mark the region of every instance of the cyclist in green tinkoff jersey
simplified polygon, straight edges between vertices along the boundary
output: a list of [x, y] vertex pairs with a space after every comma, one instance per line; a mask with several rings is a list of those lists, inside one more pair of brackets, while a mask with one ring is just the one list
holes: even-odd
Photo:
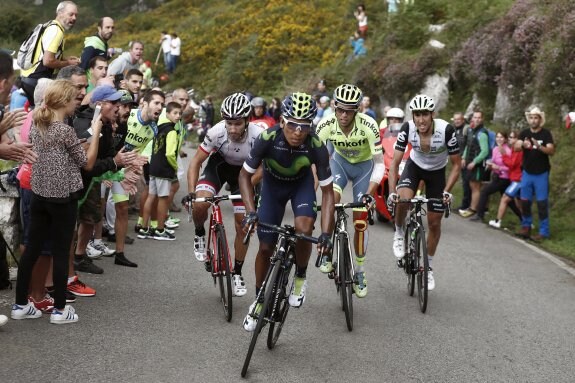
[[[295, 230], [300, 233], [311, 236], [316, 218], [316, 198], [312, 165], [316, 166], [317, 175], [322, 192], [321, 229], [322, 233], [318, 239], [318, 251], [322, 252], [331, 250], [331, 235], [329, 231], [334, 225], [334, 202], [332, 180], [327, 149], [312, 130], [312, 121], [316, 114], [317, 108], [315, 102], [310, 95], [303, 93], [293, 93], [283, 100], [280, 124], [264, 131], [258, 136], [240, 172], [239, 185], [247, 213], [243, 223], [246, 231], [252, 223], [263, 222], [276, 225], [281, 225], [287, 202], [291, 201], [292, 208], [295, 218]], [[288, 301], [291, 306], [299, 307], [304, 303], [307, 288], [306, 271], [312, 248], [311, 242], [298, 241], [296, 245], [296, 271]], [[277, 239], [278, 235], [270, 230], [257, 227], [260, 242], [255, 264], [256, 282], [256, 297], [263, 283]], [[257, 214], [255, 210], [252, 176], [263, 162], [264, 169], [259, 203]], [[245, 330], [254, 331], [257, 324], [257, 315], [261, 309], [261, 303], [256, 300], [251, 305], [243, 324]]]
[[[443, 199], [443, 203], [429, 202], [427, 216], [429, 233], [427, 239], [427, 246], [429, 266], [428, 277], [428, 290], [432, 290], [436, 287], [432, 269], [432, 263], [441, 234], [441, 222], [446, 204], [451, 202], [452, 198], [451, 190], [459, 177], [461, 166], [461, 157], [459, 153], [459, 147], [454, 127], [442, 119], [435, 119], [435, 102], [431, 97], [424, 95], [417, 95], [411, 100], [409, 107], [413, 114], [413, 120], [405, 122], [401, 127], [395, 147], [393, 160], [389, 170], [389, 191], [388, 204], [392, 205], [400, 199], [410, 199], [414, 197], [420, 181], [425, 181], [426, 198]], [[393, 253], [400, 262], [404, 256], [404, 225], [409, 206], [408, 204], [397, 204], [395, 208], [395, 232], [393, 244]], [[398, 181], [398, 168], [408, 144], [412, 145], [410, 156]], [[445, 176], [448, 159], [453, 164], [446, 184]]]
[[[334, 180], [335, 202], [339, 204], [344, 189], [349, 180], [353, 183], [353, 202], [364, 202], [371, 208], [374, 202], [373, 196], [385, 173], [385, 168], [379, 131], [376, 121], [367, 115], [358, 111], [362, 98], [362, 92], [357, 86], [349, 84], [342, 84], [334, 90], [335, 114], [320, 120], [316, 132], [320, 139], [325, 142], [329, 141], [334, 151], [330, 160], [330, 165]], [[364, 265], [368, 242], [367, 219], [368, 213], [367, 209], [354, 209], [353, 217], [355, 230], [354, 243], [356, 258], [356, 274], [354, 278], [358, 281], [353, 285], [356, 296], [361, 299], [367, 295], [367, 280]], [[324, 256], [320, 269], [324, 274], [334, 271], [330, 256]]]

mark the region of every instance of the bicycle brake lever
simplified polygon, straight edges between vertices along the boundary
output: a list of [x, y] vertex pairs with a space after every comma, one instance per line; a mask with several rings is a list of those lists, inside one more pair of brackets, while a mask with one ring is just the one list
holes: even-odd
[[243, 239], [243, 243], [244, 245], [248, 245], [250, 241], [251, 235], [252, 229], [253, 231], [254, 223], [251, 223], [249, 226], [247, 234], [245, 235]]
[[318, 255], [315, 263], [315, 267], [318, 268], [321, 266], [321, 262], [323, 255], [323, 251], [318, 251]]

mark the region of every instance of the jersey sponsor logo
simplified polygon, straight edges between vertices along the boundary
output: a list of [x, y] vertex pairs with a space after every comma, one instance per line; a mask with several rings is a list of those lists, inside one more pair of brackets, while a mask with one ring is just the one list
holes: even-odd
[[402, 131], [398, 134], [397, 142], [405, 143], [406, 139], [406, 133]]
[[457, 144], [457, 137], [454, 135], [448, 142], [448, 146], [453, 147]]
[[290, 167], [285, 167], [280, 164], [276, 161], [272, 159], [267, 159], [265, 160], [268, 167], [283, 176], [292, 177], [296, 176], [303, 168], [307, 168], [311, 166], [310, 159], [306, 156], [298, 156], [292, 163]]
[[297, 206], [296, 208], [298, 209], [303, 208], [309, 206], [309, 204], [307, 203], [302, 203], [298, 205]]
[[368, 140], [366, 139], [361, 139], [363, 140], [352, 142], [350, 142], [332, 141], [333, 145], [339, 147], [347, 147], [345, 148], [352, 147], [357, 147], [362, 146], [368, 143]]
[[271, 139], [275, 139], [276, 135], [277, 135], [277, 131], [272, 131], [264, 130], [260, 135], [260, 136], [263, 140], [268, 141]]
[[141, 136], [136, 133], [130, 132], [128, 132], [126, 139], [126, 141], [130, 141], [140, 143], [140, 144], [147, 143], [150, 139], [149, 137]]

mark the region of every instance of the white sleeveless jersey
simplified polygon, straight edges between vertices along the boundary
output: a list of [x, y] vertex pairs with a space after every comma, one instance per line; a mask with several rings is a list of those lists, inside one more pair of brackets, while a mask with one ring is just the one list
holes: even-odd
[[214, 152], [218, 152], [224, 159], [230, 165], [242, 166], [249, 154], [255, 140], [264, 129], [258, 125], [249, 122], [246, 133], [241, 142], [234, 142], [228, 139], [227, 131], [225, 125], [225, 121], [221, 121], [208, 130], [203, 142], [199, 148], [208, 154]]
[[405, 122], [402, 126], [395, 145], [395, 149], [405, 153], [408, 144], [412, 144], [412, 149], [410, 153], [410, 158], [416, 165], [425, 170], [438, 170], [444, 168], [447, 164], [449, 155], [459, 154], [459, 148], [454, 127], [444, 120], [440, 119], [434, 119], [433, 126], [433, 133], [430, 139], [430, 151], [424, 152], [421, 147], [420, 137], [413, 121]]

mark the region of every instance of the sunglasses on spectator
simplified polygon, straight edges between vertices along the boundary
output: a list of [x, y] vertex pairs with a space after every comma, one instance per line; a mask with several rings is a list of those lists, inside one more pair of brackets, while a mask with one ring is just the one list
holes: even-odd
[[301, 123], [287, 120], [286, 118], [282, 116], [282, 118], [286, 127], [290, 130], [295, 132], [299, 129], [302, 132], [308, 132], [310, 131], [312, 127], [312, 123]]

